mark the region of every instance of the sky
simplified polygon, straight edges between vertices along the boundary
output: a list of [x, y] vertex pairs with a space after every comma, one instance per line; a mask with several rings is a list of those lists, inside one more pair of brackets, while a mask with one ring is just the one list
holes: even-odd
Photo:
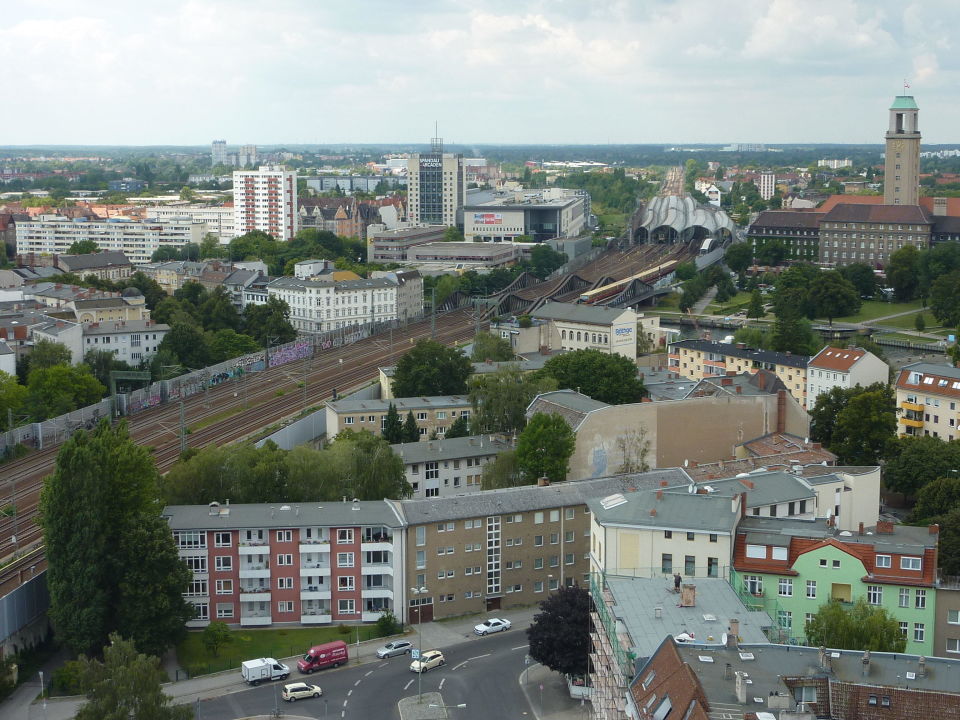
[[0, 27], [0, 63], [8, 79], [0, 132], [0, 146], [40, 144], [141, 145], [205, 145], [215, 138], [238, 144], [425, 143], [434, 133], [434, 122], [447, 143], [480, 144], [731, 143], [881, 143], [890, 104], [907, 80], [920, 108], [920, 127], [926, 144], [960, 143], [959, 2], [952, 0], [358, 0], [3, 0]]

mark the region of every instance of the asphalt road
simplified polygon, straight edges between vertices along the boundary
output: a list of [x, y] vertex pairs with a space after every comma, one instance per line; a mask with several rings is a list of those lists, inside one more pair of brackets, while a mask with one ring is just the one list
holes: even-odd
[[[399, 720], [398, 700], [418, 694], [417, 675], [409, 670], [410, 656], [398, 656], [387, 660], [345, 667], [302, 676], [295, 669], [289, 680], [242, 690], [200, 703], [199, 716], [202, 720], [225, 720], [272, 712], [275, 702], [285, 714], [330, 720], [337, 718]], [[518, 683], [528, 647], [525, 632], [515, 629], [481, 638], [477, 637], [449, 647], [439, 648], [444, 653], [446, 665], [424, 673], [422, 679], [422, 692], [440, 692], [446, 705], [467, 704], [466, 708], [449, 711], [450, 717], [459, 720], [484, 720], [491, 718], [529, 720], [532, 712]], [[279, 699], [283, 683], [301, 680], [322, 687], [323, 697], [287, 703]]]

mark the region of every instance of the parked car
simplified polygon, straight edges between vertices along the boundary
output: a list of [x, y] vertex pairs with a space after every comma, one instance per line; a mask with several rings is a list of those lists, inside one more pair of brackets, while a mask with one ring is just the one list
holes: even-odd
[[346, 643], [340, 639], [312, 647], [298, 662], [297, 665], [300, 672], [306, 674], [329, 667], [338, 667], [348, 661], [348, 649]]
[[320, 687], [316, 685], [311, 685], [301, 682], [286, 684], [281, 695], [283, 700], [293, 702], [299, 699], [312, 697], [316, 698], [322, 696], [322, 691]]
[[490, 618], [484, 622], [475, 626], [474, 631], [477, 635], [483, 636], [488, 634], [510, 629], [512, 623], [508, 620], [497, 618]]
[[377, 657], [382, 659], [410, 653], [412, 648], [412, 643], [410, 642], [401, 640], [388, 643], [376, 651]]
[[410, 670], [418, 673], [422, 673], [434, 668], [439, 667], [445, 664], [445, 660], [441, 651], [437, 650], [430, 650], [422, 653], [419, 659], [413, 661], [410, 666]]

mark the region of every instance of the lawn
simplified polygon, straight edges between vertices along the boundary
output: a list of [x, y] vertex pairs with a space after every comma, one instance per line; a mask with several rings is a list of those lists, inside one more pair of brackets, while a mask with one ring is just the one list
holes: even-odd
[[901, 333], [878, 333], [872, 337], [900, 341], [904, 341], [917, 344], [933, 344], [938, 341]]
[[203, 644], [201, 631], [191, 631], [177, 647], [177, 656], [180, 665], [187, 670], [191, 677], [231, 669], [239, 670], [241, 662], [247, 659], [265, 657], [282, 658], [305, 654], [310, 647], [334, 640], [343, 640], [349, 643], [357, 643], [357, 631], [359, 627], [359, 639], [363, 641], [377, 637], [377, 625], [350, 626], [348, 634], [341, 633], [339, 626], [326, 626], [314, 628], [279, 628], [259, 629], [241, 628], [232, 630], [233, 640], [219, 649], [219, 656], [214, 658]]
[[705, 309], [705, 313], [717, 315], [726, 315], [738, 312], [738, 311], [747, 309], [751, 299], [751, 293], [740, 291], [732, 298], [724, 303], [711, 302]]
[[916, 316], [923, 312], [927, 332], [939, 327], [928, 308], [927, 310], [918, 310], [909, 314], [883, 321], [874, 327], [891, 327], [911, 330], [915, 329]]
[[[922, 305], [920, 300], [903, 303], [892, 303], [881, 301], [871, 301], [863, 301], [860, 310], [856, 315], [834, 318], [834, 321], [851, 323], [866, 322], [885, 316], [902, 312], [921, 309]], [[826, 320], [826, 318], [819, 318], [819, 320]]]

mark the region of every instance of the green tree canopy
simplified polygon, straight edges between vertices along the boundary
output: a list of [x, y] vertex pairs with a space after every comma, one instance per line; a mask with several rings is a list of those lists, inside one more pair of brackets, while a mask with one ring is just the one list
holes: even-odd
[[89, 254], [99, 253], [100, 249], [96, 242], [89, 239], [82, 240], [73, 242], [68, 249], [68, 254], [72, 255]]
[[79, 709], [76, 715], [77, 720], [181, 720], [189, 720], [194, 716], [190, 705], [172, 705], [173, 699], [162, 690], [161, 679], [164, 675], [157, 657], [138, 653], [134, 643], [113, 633], [103, 651], [103, 661], [82, 657], [81, 683], [86, 689], [87, 701]]
[[[925, 487], [940, 478], [951, 477], [960, 466], [960, 440], [948, 441], [930, 436], [901, 436], [891, 440], [885, 450], [886, 461], [883, 470], [884, 484], [888, 489], [910, 496], [915, 496]], [[925, 517], [943, 513], [946, 508], [921, 508], [921, 513], [916, 517]]]
[[868, 605], [862, 597], [852, 608], [847, 609], [839, 602], [832, 600], [822, 605], [806, 627], [807, 640], [810, 645], [849, 650], [902, 653], [906, 645], [906, 639], [900, 631], [897, 619], [888, 613], [885, 608]]
[[109, 387], [109, 376], [111, 371], [120, 371], [132, 369], [130, 365], [124, 361], [118, 360], [115, 354], [107, 350], [89, 350], [83, 358], [83, 364], [89, 368], [96, 379], [105, 387]]
[[27, 386], [27, 405], [34, 421], [38, 421], [59, 416], [85, 406], [98, 402], [106, 393], [106, 389], [93, 375], [89, 367], [83, 366], [55, 365], [51, 367], [31, 369]]
[[489, 332], [482, 332], [474, 337], [471, 358], [473, 362], [496, 361], [508, 361], [514, 359], [515, 355], [513, 349], [508, 341]]
[[214, 331], [226, 329], [239, 330], [241, 326], [241, 318], [234, 305], [229, 293], [224, 286], [220, 285], [210, 292], [199, 307], [199, 316], [205, 330]]
[[960, 507], [954, 505], [952, 509], [934, 517], [928, 518], [925, 522], [932, 524], [938, 524], [940, 528], [938, 547], [938, 557], [940, 570], [944, 575], [953, 576], [960, 576]]
[[251, 353], [257, 352], [262, 350], [254, 339], [248, 335], [236, 332], [232, 329], [222, 329], [215, 332], [206, 334], [212, 363], [217, 363]]
[[816, 305], [810, 293], [822, 271], [808, 263], [799, 263], [791, 266], [778, 276], [773, 297], [773, 304], [774, 312], [777, 317], [804, 317], [811, 320], [816, 316]]
[[543, 279], [562, 266], [567, 260], [566, 254], [554, 250], [547, 245], [543, 244], [539, 244], [531, 251], [530, 272], [538, 278]]
[[419, 428], [413, 415], [412, 411], [409, 411], [403, 423], [401, 436], [402, 438], [401, 442], [407, 443], [418, 442], [420, 438]]
[[828, 392], [818, 395], [814, 406], [808, 410], [811, 420], [811, 436], [814, 441], [820, 442], [827, 448], [831, 445], [837, 418], [840, 411], [846, 407], [852, 397], [860, 391], [856, 388], [842, 388], [834, 385]]
[[209, 365], [213, 357], [206, 336], [199, 327], [182, 323], [173, 326], [164, 338], [160, 345], [160, 349], [168, 351], [178, 358], [179, 363], [188, 369], [200, 369]]
[[844, 409], [838, 414], [829, 450], [837, 454], [840, 464], [857, 465], [877, 465], [889, 442], [895, 437], [897, 424], [896, 417], [896, 407], [892, 390], [888, 387], [873, 389], [867, 389], [851, 398]]
[[393, 380], [393, 395], [398, 398], [463, 394], [466, 390], [466, 381], [472, 371], [471, 361], [458, 349], [450, 348], [432, 340], [420, 339], [413, 348], [400, 358], [397, 364]]
[[0, 370], [0, 430], [8, 431], [8, 416], [12, 415], [14, 424], [18, 424], [19, 415], [24, 411], [28, 392], [27, 388], [19, 384], [16, 377]]
[[[960, 508], [960, 479], [955, 471], [948, 476], [941, 477], [923, 485], [917, 493], [916, 503], [912, 511], [911, 518], [913, 522], [923, 522], [930, 518], [947, 513], [956, 508]], [[952, 469], [956, 471], [956, 467]]]
[[861, 298], [871, 298], [876, 294], [877, 286], [876, 276], [872, 267], [864, 263], [851, 263], [851, 264], [839, 267], [839, 271], [846, 279], [852, 283]]
[[466, 416], [460, 415], [448, 428], [443, 437], [451, 439], [462, 437], [468, 437], [471, 433], [470, 424]]
[[159, 654], [185, 634], [184, 622], [193, 616], [193, 608], [182, 597], [192, 575], [180, 559], [168, 527], [159, 514], [157, 499], [157, 473], [147, 449], [132, 442], [124, 422], [113, 428], [105, 419], [92, 432], [78, 431], [60, 448], [54, 473], [47, 480], [41, 494], [40, 511], [48, 562], [47, 580], [50, 596], [50, 618], [59, 639], [75, 652], [98, 653], [114, 630], [131, 638], [144, 651]]
[[588, 590], [577, 585], [560, 587], [540, 603], [540, 608], [527, 632], [531, 657], [555, 672], [584, 677], [588, 669], [588, 654], [591, 648], [590, 633], [591, 623], [590, 618], [591, 600]]
[[935, 318], [943, 325], [950, 327], [960, 327], [960, 269], [941, 276], [934, 280], [930, 289], [930, 309]]
[[596, 400], [612, 404], [620, 404], [638, 402], [648, 393], [639, 377], [636, 365], [629, 359], [620, 355], [603, 353], [594, 349], [572, 351], [549, 359], [540, 372], [541, 376], [549, 376], [555, 380], [558, 388], [578, 390]]
[[296, 331], [289, 320], [289, 307], [286, 302], [274, 296], [270, 296], [265, 304], [250, 304], [245, 307], [243, 318], [243, 331], [254, 338], [261, 347], [267, 347], [268, 343], [274, 345], [289, 343], [296, 339], [297, 335]]
[[508, 433], [522, 430], [526, 424], [525, 410], [537, 394], [557, 389], [557, 383], [552, 377], [529, 373], [523, 373], [519, 366], [511, 364], [498, 369], [495, 373], [476, 375], [471, 378], [469, 395], [473, 409], [471, 421], [471, 431], [476, 434], [501, 432]]
[[389, 444], [395, 444], [403, 442], [403, 423], [396, 408], [395, 404], [391, 402], [388, 406], [388, 411], [386, 415], [382, 432], [383, 437]]
[[541, 477], [546, 477], [555, 482], [565, 480], [569, 469], [568, 462], [575, 449], [575, 436], [570, 427], [560, 415], [556, 414], [535, 413], [518, 438], [516, 450], [517, 467], [528, 482], [534, 482]]
[[753, 249], [750, 242], [741, 242], [730, 245], [725, 251], [724, 262], [731, 271], [738, 273], [745, 272], [752, 262], [753, 258]]
[[810, 289], [810, 298], [815, 308], [817, 317], [826, 317], [832, 326], [833, 317], [851, 315], [859, 311], [861, 304], [860, 298], [854, 285], [838, 271], [832, 270], [819, 273]]
[[523, 476], [518, 466], [516, 450], [506, 450], [497, 454], [493, 461], [483, 465], [481, 484], [483, 490], [499, 489], [530, 484]]
[[747, 309], [747, 317], [757, 319], [763, 318], [766, 313], [764, 309], [764, 304], [761, 292], [758, 288], [754, 288], [751, 294], [751, 297], [749, 305]]
[[888, 282], [894, 290], [894, 294], [897, 300], [902, 302], [911, 300], [917, 295], [919, 288], [919, 269], [920, 253], [916, 247], [908, 244], [892, 253], [886, 266], [885, 270]]
[[37, 369], [49, 368], [58, 365], [70, 365], [72, 361], [72, 353], [66, 345], [41, 338], [35, 343], [28, 357], [28, 372]]

